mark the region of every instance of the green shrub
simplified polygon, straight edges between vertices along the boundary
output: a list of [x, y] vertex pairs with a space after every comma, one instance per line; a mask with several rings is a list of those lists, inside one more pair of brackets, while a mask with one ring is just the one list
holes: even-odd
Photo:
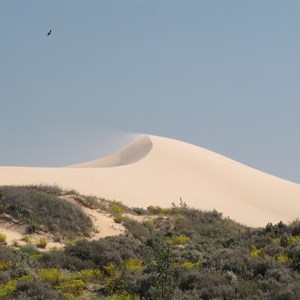
[[257, 257], [261, 255], [262, 249], [260, 249], [255, 246], [253, 246], [250, 252], [250, 255], [253, 257]]
[[114, 202], [112, 203], [111, 203], [109, 207], [110, 211], [111, 212], [113, 216], [122, 216], [122, 215], [125, 211], [125, 210], [124, 206], [119, 203]]
[[114, 222], [118, 224], [122, 223], [122, 216], [118, 215], [113, 217]]
[[167, 242], [172, 245], [185, 245], [189, 242], [190, 238], [184, 235], [177, 235], [179, 236], [175, 236], [168, 239]]
[[72, 277], [64, 272], [60, 270], [55, 268], [50, 268], [52, 269], [40, 269], [38, 273], [39, 277], [41, 280], [49, 283], [53, 286], [57, 286], [61, 284], [66, 281], [70, 280]]
[[176, 276], [174, 264], [174, 255], [169, 247], [162, 247], [155, 250], [155, 254], [153, 264], [150, 268], [150, 273], [151, 275], [150, 280], [152, 283], [153, 291], [152, 297], [156, 299], [173, 299], [175, 293], [176, 287]]
[[0, 284], [0, 299], [6, 297], [7, 297], [13, 294], [13, 293], [16, 289], [17, 285], [17, 281], [15, 280], [11, 280], [5, 284]]
[[71, 279], [71, 280], [63, 282], [57, 286], [56, 285], [56, 289], [62, 293], [62, 294], [72, 298], [77, 296], [81, 295], [85, 287], [85, 283], [80, 279]]
[[181, 265], [183, 268], [188, 269], [196, 269], [200, 267], [205, 261], [202, 261], [200, 260], [196, 262], [195, 263], [187, 261], [183, 262]]
[[26, 233], [32, 234], [38, 231], [39, 230], [39, 226], [38, 222], [37, 222], [34, 220], [29, 220], [29, 224], [26, 231], [28, 232]]
[[42, 248], [42, 249], [46, 248], [46, 247], [48, 243], [46, 238], [45, 237], [41, 237], [38, 242], [37, 245], [38, 248]]
[[22, 239], [22, 241], [23, 241], [30, 244], [32, 243], [32, 238], [31, 237], [27, 235], [28, 236], [24, 236]]
[[142, 261], [139, 259], [134, 258], [131, 258], [127, 259], [124, 263], [124, 265], [126, 270], [135, 271], [141, 271], [145, 268], [142, 265]]
[[78, 272], [79, 279], [80, 278], [85, 282], [99, 282], [103, 281], [104, 275], [102, 271], [98, 269], [89, 269], [85, 270], [81, 270], [80, 272]]
[[0, 271], [4, 271], [7, 270], [12, 269], [14, 265], [13, 261], [8, 260], [2, 261], [0, 259]]
[[26, 254], [31, 257], [37, 257], [39, 255], [39, 251], [35, 246], [31, 245], [28, 245], [20, 247], [20, 250], [21, 252]]
[[6, 235], [2, 233], [0, 233], [0, 244], [6, 244]]

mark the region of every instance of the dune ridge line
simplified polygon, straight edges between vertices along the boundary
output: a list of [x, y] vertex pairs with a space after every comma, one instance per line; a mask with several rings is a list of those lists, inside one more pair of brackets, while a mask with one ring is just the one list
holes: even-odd
[[251, 226], [264, 226], [271, 221], [274, 225], [281, 221], [288, 223], [300, 217], [300, 185], [263, 172], [201, 147], [184, 142], [168, 138], [150, 135], [145, 135], [133, 144], [118, 151], [111, 155], [98, 160], [75, 165], [71, 167], [55, 168], [0, 167], [0, 185], [19, 185], [38, 184], [57, 185], [65, 189], [74, 189], [82, 194], [103, 197], [107, 199], [120, 201], [130, 207], [141, 207], [146, 208], [150, 206], [170, 207], [173, 202], [178, 203], [180, 198], [189, 206], [203, 210], [216, 210], [241, 223]]
[[127, 146], [120, 150], [112, 154], [102, 158], [90, 161], [69, 166], [69, 167], [74, 168], [105, 168], [110, 167], [121, 166], [131, 164], [137, 162], [145, 157], [151, 150], [153, 146], [151, 139], [147, 136], [143, 136], [131, 145]]

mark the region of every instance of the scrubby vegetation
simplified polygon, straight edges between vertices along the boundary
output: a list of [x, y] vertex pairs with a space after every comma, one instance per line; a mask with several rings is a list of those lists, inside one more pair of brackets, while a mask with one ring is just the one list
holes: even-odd
[[[121, 217], [121, 221], [128, 231], [125, 235], [90, 241], [83, 239], [68, 242], [63, 249], [43, 252], [31, 245], [15, 249], [4, 244], [0, 245], [0, 299], [212, 299], [300, 299], [300, 220], [288, 225], [281, 223], [275, 224], [268, 224], [263, 228], [251, 228], [240, 225], [227, 218], [223, 218], [217, 211], [205, 212], [190, 208], [181, 201], [179, 205], [166, 209], [151, 206], [148, 210], [134, 209], [138, 215], [147, 215], [141, 222], [131, 219], [130, 215], [124, 216], [128, 209], [119, 203], [113, 202], [106, 207], [111, 213]], [[93, 203], [97, 203], [94, 198]]]
[[0, 233], [0, 244], [6, 244], [6, 235], [2, 233]]
[[88, 216], [85, 215], [80, 208], [58, 197], [67, 194], [57, 187], [43, 186], [5, 186], [0, 188], [0, 205], [2, 208], [2, 212], [11, 216], [17, 220], [28, 225], [27, 230], [29, 234], [40, 230], [43, 231], [52, 233], [61, 238], [72, 238], [80, 236], [88, 236], [92, 229], [92, 223]]

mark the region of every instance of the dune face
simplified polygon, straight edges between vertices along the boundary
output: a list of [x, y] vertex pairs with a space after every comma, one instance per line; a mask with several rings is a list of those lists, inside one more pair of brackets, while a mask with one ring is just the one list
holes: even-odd
[[111, 155], [104, 158], [70, 166], [70, 167], [83, 168], [92, 168], [111, 167], [120, 166], [129, 164], [134, 163], [142, 159], [151, 151], [153, 144], [148, 136], [142, 136], [139, 140], [132, 144], [127, 147], [116, 152]]
[[267, 174], [246, 166], [223, 156], [194, 145], [166, 138], [148, 135], [141, 138], [133, 144], [105, 158], [63, 168], [34, 168], [0, 167], [0, 185], [17, 184], [56, 184], [64, 188], [73, 188], [84, 194], [92, 194], [104, 197], [108, 199], [121, 201], [128, 206], [137, 207], [147, 207], [151, 205], [158, 205], [164, 207], [170, 207], [172, 202], [179, 203], [180, 198], [191, 207], [207, 210], [214, 209], [239, 222], [251, 226], [264, 226], [269, 222], [276, 223], [280, 221], [289, 222], [299, 217], [300, 211], [300, 185]]

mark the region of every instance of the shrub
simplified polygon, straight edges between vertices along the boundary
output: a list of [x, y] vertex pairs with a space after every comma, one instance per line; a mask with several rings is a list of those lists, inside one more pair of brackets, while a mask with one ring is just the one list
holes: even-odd
[[7, 270], [12, 269], [14, 265], [13, 261], [8, 260], [6, 261], [1, 261], [0, 259], [0, 271], [4, 271]]
[[198, 261], [194, 263], [187, 261], [183, 262], [181, 266], [185, 268], [186, 269], [196, 269], [200, 267], [203, 263], [205, 261], [198, 260], [200, 261]]
[[17, 281], [15, 280], [11, 280], [5, 284], [0, 284], [0, 298], [2, 298], [10, 296], [16, 289], [17, 285]]
[[48, 243], [46, 238], [45, 237], [41, 237], [38, 242], [37, 244], [37, 248], [38, 247], [43, 249], [46, 248], [46, 247]]
[[65, 253], [69, 256], [76, 257], [84, 261], [91, 261], [99, 267], [101, 267], [110, 263], [114, 263], [120, 266], [124, 260], [131, 258], [140, 258], [145, 248], [141, 243], [134, 239], [130, 239], [123, 236], [117, 236], [115, 237], [109, 237], [96, 241], [89, 241], [83, 240], [79, 241], [74, 245], [66, 246]]
[[172, 237], [166, 241], [168, 242], [168, 243], [172, 245], [185, 245], [189, 242], [190, 238], [184, 235], [180, 235]]
[[65, 300], [65, 297], [59, 294], [47, 283], [43, 282], [38, 279], [34, 279], [36, 280], [28, 281], [18, 281], [17, 284], [16, 288], [13, 294], [13, 299], [36, 300], [46, 299], [57, 300]]
[[2, 233], [0, 233], [0, 244], [6, 244], [6, 235]]
[[128, 218], [123, 218], [123, 224], [127, 231], [131, 233], [133, 236], [134, 237], [138, 239], [145, 239], [149, 237], [150, 233], [147, 227], [146, 225], [145, 227], [145, 223], [141, 223], [132, 219]]
[[147, 211], [151, 214], [157, 215], [158, 214], [163, 214], [163, 208], [162, 208], [158, 206], [149, 206], [148, 208], [147, 206]]
[[281, 241], [282, 240], [278, 237], [272, 239], [273, 243], [277, 244], [275, 245], [280, 245]]
[[12, 245], [15, 247], [19, 247], [19, 243], [17, 239], [13, 239], [12, 241]]
[[28, 224], [28, 232], [31, 233], [36, 232], [42, 226], [47, 231], [54, 233], [59, 234], [63, 237], [72, 238], [79, 236], [88, 236], [92, 229], [92, 222], [90, 218], [82, 212], [80, 208], [67, 201], [57, 197], [56, 192], [49, 191], [49, 187], [46, 188], [46, 192], [44, 187], [21, 187], [7, 186], [5, 187], [0, 187], [0, 189], [2, 196], [0, 199], [0, 204], [5, 205], [5, 212], [11, 215], [15, 218], [27, 224]]
[[287, 250], [287, 254], [288, 256], [291, 260], [292, 266], [293, 266], [295, 270], [300, 271], [300, 244], [296, 243], [289, 245], [289, 246]]
[[295, 236], [300, 235], [300, 220], [298, 219], [296, 220], [290, 224], [290, 228], [293, 236]]
[[23, 241], [30, 244], [32, 242], [32, 238], [29, 236], [25, 236], [22, 238], [22, 242]]
[[131, 209], [134, 210], [132, 211], [138, 215], [146, 215], [147, 214], [147, 210], [146, 210], [142, 208], [135, 207]]
[[98, 198], [94, 196], [85, 196], [77, 195], [73, 198], [82, 205], [91, 209], [102, 208], [103, 208], [99, 202]]
[[296, 236], [289, 237], [287, 240], [288, 245], [289, 244], [292, 244], [300, 241], [300, 235], [296, 235]]
[[262, 249], [259, 249], [255, 246], [253, 246], [250, 252], [250, 255], [253, 257], [258, 257], [261, 253]]
[[110, 300], [137, 300], [141, 299], [139, 295], [126, 292], [127, 291], [122, 291], [124, 292], [120, 292], [108, 298]]
[[23, 262], [24, 260], [24, 263], [28, 263], [28, 262], [25, 257], [22, 257], [18, 250], [16, 250], [11, 247], [6, 246], [4, 245], [0, 245], [0, 255], [1, 269], [2, 271], [5, 270], [15, 269], [17, 265], [20, 265], [22, 259]]
[[286, 254], [282, 253], [277, 257], [277, 258], [279, 262], [283, 263], [287, 263], [291, 261], [290, 259]]
[[37, 222], [34, 220], [29, 220], [29, 224], [26, 231], [28, 232], [26, 233], [32, 234], [38, 231], [39, 230], [39, 226], [38, 222]]
[[142, 271], [144, 269], [142, 265], [142, 261], [140, 259], [131, 258], [127, 259], [124, 263], [124, 265], [126, 270], [134, 271], [138, 270], [136, 271]]
[[88, 196], [86, 197], [85, 198], [85, 202], [86, 206], [92, 209], [99, 208], [100, 206], [97, 198], [93, 196]]
[[115, 216], [113, 218], [114, 222], [118, 224], [122, 223], [122, 216], [120, 215]]
[[31, 245], [28, 245], [20, 247], [20, 251], [27, 254], [28, 256], [33, 257], [37, 257], [39, 255], [39, 251], [35, 246]]
[[67, 296], [70, 295], [74, 296], [78, 296], [81, 295], [85, 287], [85, 283], [80, 279], [73, 279], [64, 282], [60, 284], [55, 288], [63, 294]]
[[113, 216], [121, 216], [123, 215], [125, 211], [125, 207], [121, 204], [116, 202], [114, 202], [109, 205], [109, 210]]
[[156, 299], [173, 299], [174, 293], [175, 293], [176, 281], [175, 271], [174, 264], [174, 255], [169, 247], [162, 247], [157, 249], [156, 248], [154, 262], [150, 270], [151, 277], [150, 280], [152, 283], [152, 287], [156, 286], [152, 293], [153, 293], [152, 297]]
[[50, 268], [52, 269], [40, 269], [38, 273], [41, 280], [49, 283], [53, 286], [57, 286], [66, 281], [72, 278], [64, 273], [66, 272], [64, 272], [55, 268]]
[[178, 285], [180, 289], [184, 291], [191, 290], [192, 290], [197, 287], [198, 283], [203, 280], [203, 275], [195, 269], [194, 268], [188, 269], [183, 269], [179, 274], [179, 280]]
[[102, 271], [98, 269], [88, 269], [86, 270], [82, 270], [79, 272], [78, 273], [79, 278], [80, 278], [85, 282], [99, 282], [103, 280], [103, 277], [104, 275]]
[[[5, 211], [5, 205], [4, 204], [0, 204], [0, 215], [4, 213]], [[0, 192], [0, 196], [1, 198], [1, 194]]]
[[96, 268], [96, 264], [93, 261], [89, 260], [83, 260], [75, 256], [71, 256], [66, 253], [62, 250], [57, 250], [59, 251], [49, 251], [44, 253], [39, 257], [38, 261], [41, 265], [42, 267], [47, 269], [52, 268], [59, 268], [71, 271], [77, 271], [87, 269], [91, 269]]

